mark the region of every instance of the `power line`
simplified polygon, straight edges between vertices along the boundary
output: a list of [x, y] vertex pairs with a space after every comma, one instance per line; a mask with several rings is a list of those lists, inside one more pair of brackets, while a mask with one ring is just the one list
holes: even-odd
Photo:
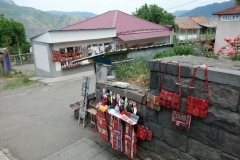
[[169, 10], [180, 7], [181, 6], [183, 6], [196, 1], [198, 0], [194, 0], [192, 1], [181, 5], [168, 9], [165, 10]]

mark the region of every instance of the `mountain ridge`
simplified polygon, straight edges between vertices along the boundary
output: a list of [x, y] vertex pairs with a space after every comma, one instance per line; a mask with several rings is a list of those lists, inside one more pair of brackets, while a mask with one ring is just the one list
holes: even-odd
[[80, 15], [87, 18], [91, 18], [95, 16], [96, 16], [98, 15], [91, 12], [84, 12], [86, 11], [82, 12], [78, 11], [69, 12], [59, 11], [52, 10], [50, 11], [45, 11], [52, 14], [61, 16], [62, 15], [74, 16], [75, 15]]
[[218, 17], [212, 14], [212, 13], [228, 8], [229, 8], [235, 5], [235, 1], [233, 0], [229, 0], [231, 1], [228, 1], [220, 3], [215, 3], [199, 7], [197, 7], [191, 10], [180, 15], [179, 17], [196, 16], [202, 16], [207, 18], [214, 17]]
[[[32, 37], [45, 32], [49, 30], [54, 30], [62, 28], [76, 23], [85, 20], [86, 18], [82, 16], [78, 15], [72, 16], [72, 17], [65, 15], [59, 16], [48, 13], [34, 8], [15, 5], [4, 2], [7, 0], [0, 0], [0, 14], [4, 14], [4, 17], [8, 19], [12, 19], [16, 21], [20, 22], [24, 24], [26, 30], [26, 34], [28, 38], [28, 39]], [[8, 0], [6, 1], [10, 1], [12, 0]]]

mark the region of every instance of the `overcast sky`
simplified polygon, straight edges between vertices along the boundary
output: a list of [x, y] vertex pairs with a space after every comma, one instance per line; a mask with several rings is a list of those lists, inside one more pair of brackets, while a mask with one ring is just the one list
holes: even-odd
[[[215, 2], [219, 3], [225, 1], [230, 1], [228, 0], [13, 0], [17, 5], [24, 6], [33, 7], [33, 8], [45, 11], [53, 10], [62, 11], [84, 11], [91, 12], [96, 14], [100, 14], [106, 12], [110, 10], [119, 10], [130, 14], [145, 3], [150, 4], [156, 4], [169, 12], [173, 12], [177, 10], [189, 10], [197, 7], [202, 6], [209, 4], [215, 3]], [[190, 4], [185, 4], [188, 3]], [[175, 9], [170, 9], [173, 8]]]

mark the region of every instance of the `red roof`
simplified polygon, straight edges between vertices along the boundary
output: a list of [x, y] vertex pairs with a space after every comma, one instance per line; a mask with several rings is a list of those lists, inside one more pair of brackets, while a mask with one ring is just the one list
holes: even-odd
[[112, 10], [114, 11], [109, 11], [100, 15], [72, 25], [61, 29], [62, 30], [69, 30], [90, 29], [95, 29], [112, 28], [116, 28], [117, 36], [118, 37], [125, 41], [128, 40], [133, 40], [150, 38], [166, 36], [172, 35], [173, 33], [169, 28], [162, 25], [159, 25], [139, 18], [128, 14], [117, 10]]
[[213, 15], [233, 15], [240, 14], [240, 5], [238, 5], [236, 6], [222, 10], [217, 12], [213, 13]]

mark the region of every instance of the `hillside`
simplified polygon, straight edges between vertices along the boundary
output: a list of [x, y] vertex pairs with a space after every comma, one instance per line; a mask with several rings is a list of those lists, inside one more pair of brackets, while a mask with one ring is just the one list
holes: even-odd
[[14, 4], [9, 4], [2, 1], [10, 1], [8, 0], [0, 0], [0, 14], [4, 14], [5, 19], [6, 18], [11, 18], [15, 20], [24, 24], [26, 31], [27, 37], [29, 38], [49, 30], [53, 30], [61, 28], [78, 22], [86, 19], [85, 17], [78, 15], [77, 15], [70, 17], [66, 15], [59, 16], [48, 13], [43, 11], [28, 7], [24, 7], [18, 6]]
[[74, 16], [75, 15], [80, 15], [84, 17], [89, 18], [96, 16], [96, 14], [89, 12], [77, 12], [79, 11], [70, 12], [56, 11], [47, 11], [47, 12], [52, 14], [61, 16], [62, 15]]
[[180, 11], [176, 11], [173, 13], [172, 14], [177, 17], [189, 11], [190, 10], [178, 10]]
[[212, 13], [234, 6], [235, 2], [236, 1], [232, 0], [230, 1], [219, 3], [215, 3], [208, 5], [200, 7], [198, 7], [194, 9], [180, 15], [179, 17], [194, 16], [198, 16], [211, 17], [215, 17]]

